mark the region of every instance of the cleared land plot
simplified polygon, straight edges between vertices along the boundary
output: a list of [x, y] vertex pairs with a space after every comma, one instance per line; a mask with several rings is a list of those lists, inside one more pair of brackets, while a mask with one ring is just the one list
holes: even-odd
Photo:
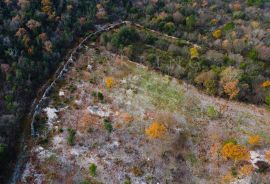
[[[65, 80], [51, 96], [50, 102], [42, 118], [50, 122], [41, 128], [42, 135], [37, 142], [22, 178], [22, 183], [81, 183], [81, 182], [114, 184], [119, 183], [206, 183], [218, 183], [242, 180], [246, 183], [255, 178], [268, 181], [269, 175], [264, 172], [260, 173], [250, 158], [242, 159], [224, 159], [222, 149], [226, 143], [231, 142], [244, 147], [250, 156], [255, 153], [263, 157], [264, 164], [268, 164], [270, 155], [269, 148], [270, 114], [265, 109], [212, 97], [200, 93], [193, 87], [176, 79], [159, 73], [137, 64], [129, 61], [124, 57], [118, 56], [107, 51], [88, 48], [80, 57], [77, 63], [68, 74]], [[249, 137], [257, 134], [261, 138], [258, 144], [249, 144]]]

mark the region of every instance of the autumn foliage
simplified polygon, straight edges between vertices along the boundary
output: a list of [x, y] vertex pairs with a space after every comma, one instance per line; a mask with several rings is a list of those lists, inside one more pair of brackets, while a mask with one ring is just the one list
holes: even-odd
[[234, 80], [236, 81], [227, 82], [224, 86], [224, 92], [228, 95], [230, 99], [234, 99], [238, 94], [240, 91], [241, 90], [237, 87], [239, 82], [238, 80]]
[[147, 135], [151, 138], [161, 138], [165, 135], [166, 131], [166, 128], [162, 123], [154, 122], [145, 130], [146, 135]]
[[199, 53], [197, 48], [196, 47], [192, 47], [191, 49], [190, 47], [190, 53], [191, 59], [198, 58], [199, 57]]
[[241, 175], [248, 176], [252, 173], [254, 169], [252, 165], [251, 164], [247, 164], [243, 166], [239, 169], [241, 170], [239, 171]]
[[106, 77], [105, 80], [105, 84], [107, 88], [112, 88], [113, 87], [115, 83], [113, 78], [111, 77]]
[[261, 138], [259, 135], [252, 135], [254, 136], [250, 136], [248, 140], [248, 143], [252, 145], [259, 145], [260, 144], [262, 139]]
[[263, 82], [261, 86], [264, 88], [266, 88], [270, 87], [270, 80], [266, 80], [268, 81]]
[[224, 145], [221, 150], [222, 157], [225, 159], [230, 159], [235, 161], [240, 160], [245, 160], [249, 158], [249, 153], [247, 148], [238, 144], [237, 144], [230, 142]]
[[216, 39], [220, 38], [222, 34], [222, 31], [219, 29], [218, 29], [212, 33], [212, 36]]

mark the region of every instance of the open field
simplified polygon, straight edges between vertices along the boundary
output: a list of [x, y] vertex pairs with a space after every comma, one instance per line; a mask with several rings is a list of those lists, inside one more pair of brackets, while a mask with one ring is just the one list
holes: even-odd
[[[240, 183], [248, 183], [252, 181], [265, 182], [269, 180], [269, 174], [261, 171], [254, 161], [254, 155], [258, 154], [265, 167], [269, 162], [267, 155], [270, 143], [269, 131], [270, 113], [262, 108], [208, 96], [199, 92], [193, 87], [177, 79], [164, 75], [132, 62], [126, 58], [111, 53], [103, 49], [98, 49], [87, 48], [81, 55], [78, 61], [52, 95], [51, 99], [40, 120], [46, 122], [39, 130], [41, 134], [33, 148], [31, 158], [27, 164], [21, 182], [26, 183], [112, 183], [163, 183], [228, 183], [236, 181]], [[236, 141], [248, 151], [249, 158], [236, 160], [223, 158], [221, 151], [224, 145], [231, 141]], [[257, 146], [249, 143], [249, 137], [257, 135], [261, 138]]]

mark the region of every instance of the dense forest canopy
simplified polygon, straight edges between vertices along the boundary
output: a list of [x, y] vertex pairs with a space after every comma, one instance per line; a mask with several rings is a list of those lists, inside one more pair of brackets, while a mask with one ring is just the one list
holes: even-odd
[[[107, 12], [117, 11], [115, 1], [101, 1], [87, 0], [42, 0], [38, 1], [28, 0], [4, 0], [0, 2], [0, 103], [0, 158], [1, 166], [5, 165], [8, 158], [12, 158], [15, 154], [7, 154], [8, 148], [14, 148], [15, 143], [14, 139], [16, 130], [19, 124], [18, 122], [23, 114], [30, 110], [30, 104], [36, 90], [52, 73], [63, 59], [63, 56], [79, 37], [83, 37], [86, 33], [94, 29], [94, 23], [108, 21], [112, 18]], [[116, 3], [121, 5], [121, 0]], [[0, 170], [1, 174], [5, 173]]]

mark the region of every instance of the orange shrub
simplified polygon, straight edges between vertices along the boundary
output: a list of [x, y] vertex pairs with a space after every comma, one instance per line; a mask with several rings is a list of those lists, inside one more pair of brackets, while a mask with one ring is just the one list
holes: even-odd
[[111, 88], [113, 87], [115, 83], [113, 78], [111, 77], [106, 77], [105, 79], [105, 83], [106, 87]]
[[247, 164], [243, 166], [242, 166], [239, 171], [241, 175], [248, 176], [253, 172], [253, 166], [251, 164]]
[[264, 158], [265, 156], [266, 161], [270, 162], [270, 150], [266, 150], [268, 151], [265, 151]]
[[261, 86], [264, 88], [266, 88], [270, 87], [270, 80], [266, 80], [268, 81], [263, 82]]
[[166, 131], [166, 127], [162, 124], [157, 122], [153, 122], [145, 131], [146, 134], [151, 138], [161, 138], [165, 135]]
[[222, 147], [221, 153], [223, 157], [223, 158], [227, 159], [231, 159], [235, 161], [240, 160], [245, 160], [249, 158], [249, 153], [247, 148], [243, 146], [230, 142], [226, 144]]
[[224, 175], [222, 179], [224, 181], [221, 183], [229, 183], [233, 181], [234, 179], [234, 177], [231, 172], [229, 172], [225, 175]]
[[239, 82], [240, 81], [236, 80], [234, 81], [225, 83], [224, 88], [224, 92], [228, 95], [230, 99], [234, 99], [238, 94], [240, 91], [240, 90], [237, 86]]
[[262, 139], [261, 138], [259, 135], [252, 135], [254, 136], [250, 136], [248, 140], [248, 143], [252, 145], [259, 145], [260, 144]]

